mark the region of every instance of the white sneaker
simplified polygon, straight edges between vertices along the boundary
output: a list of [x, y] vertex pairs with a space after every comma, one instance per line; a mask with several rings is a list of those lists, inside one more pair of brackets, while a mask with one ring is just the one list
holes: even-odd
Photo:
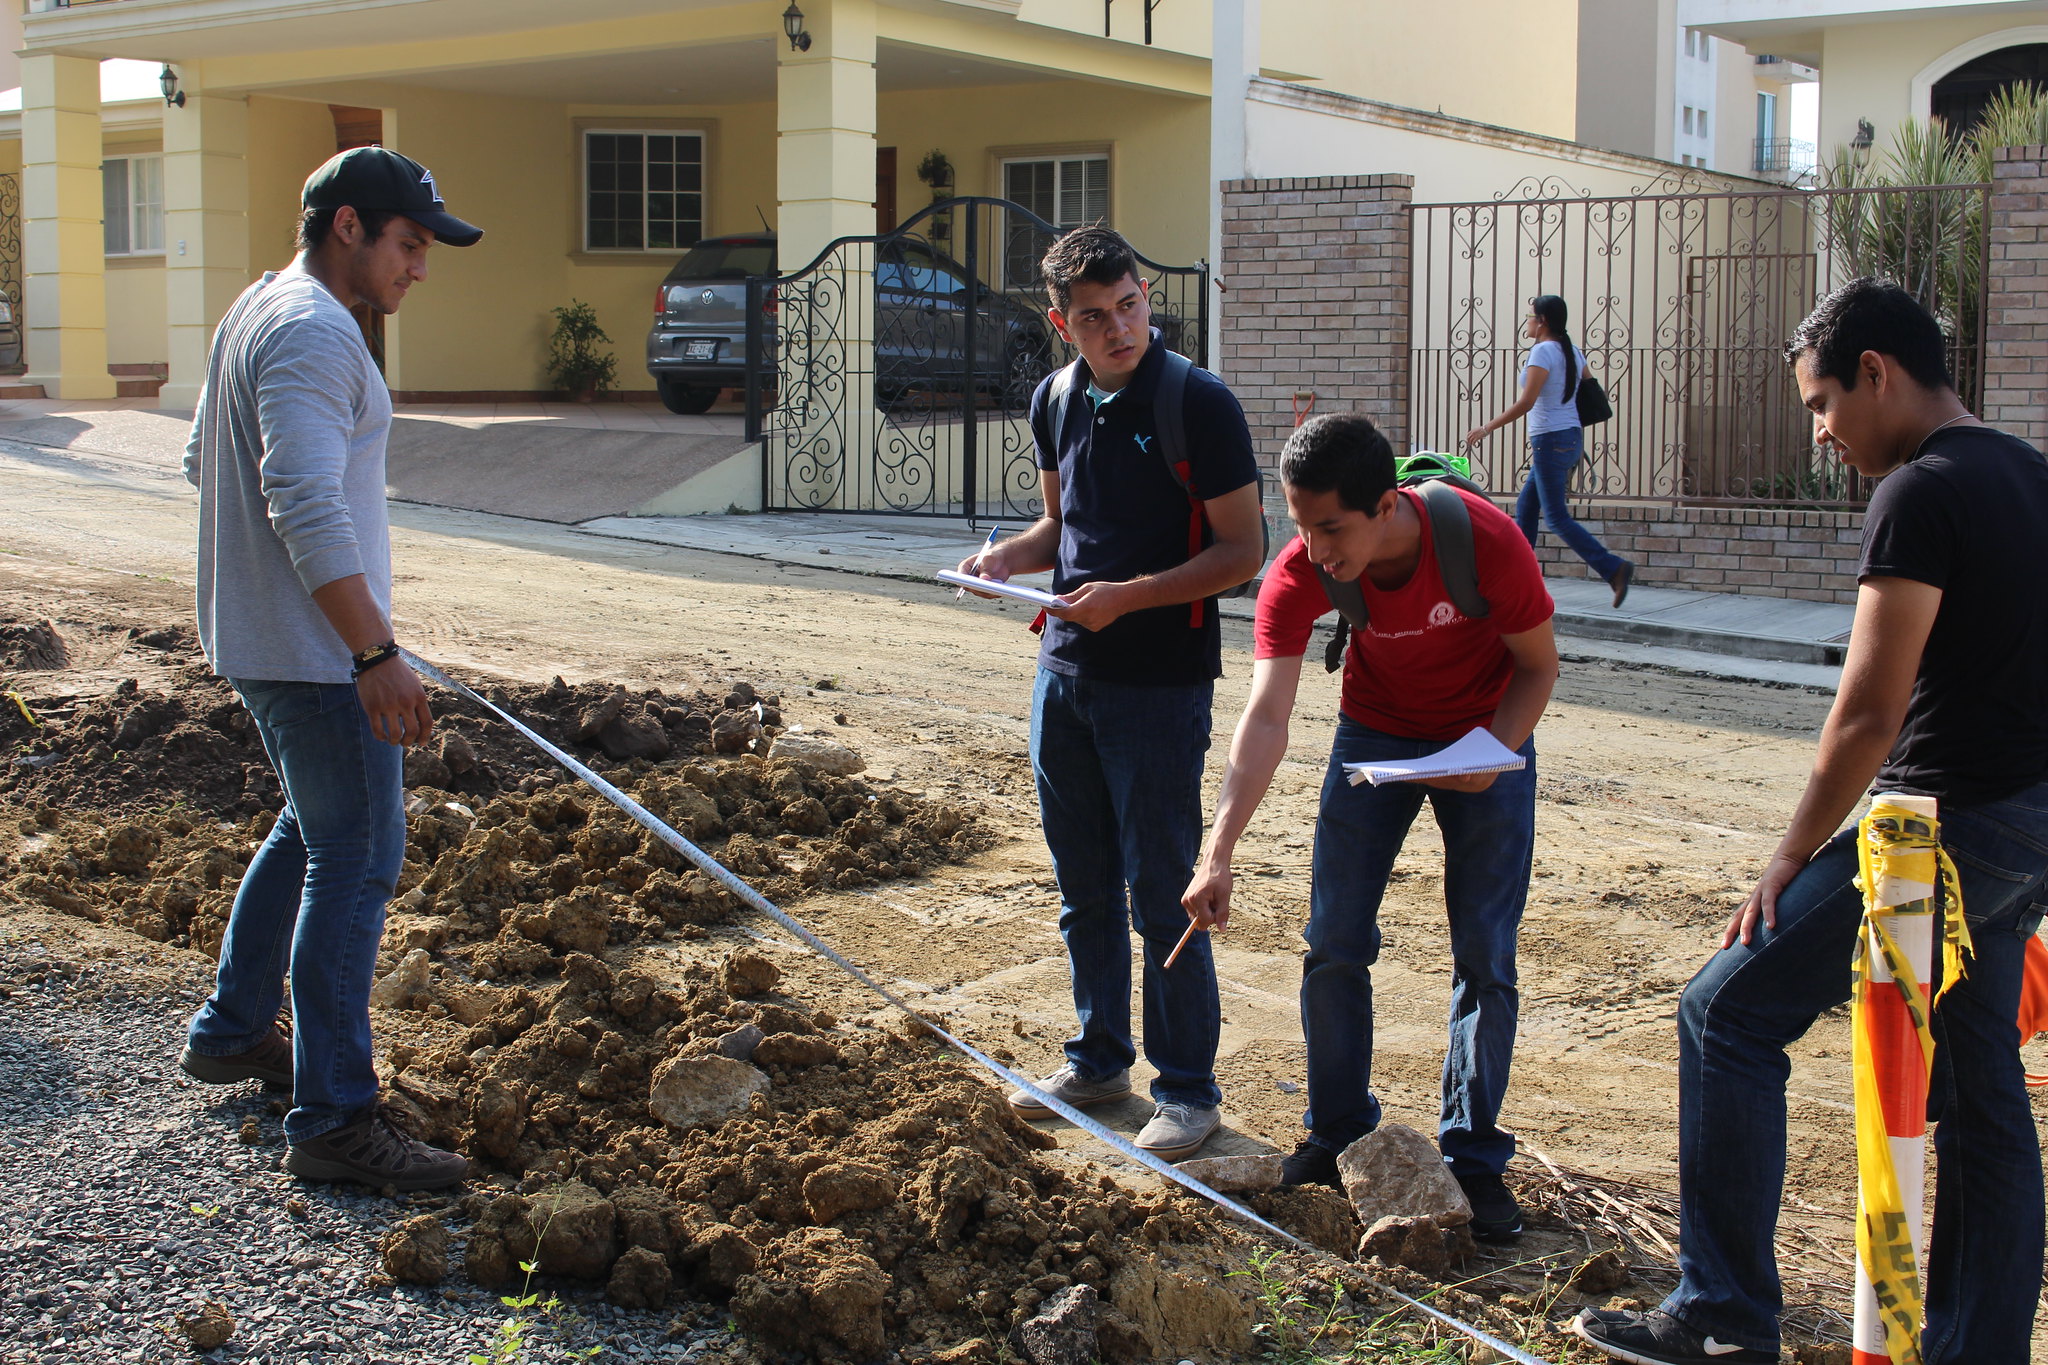
[[1220, 1110], [1215, 1107], [1200, 1107], [1177, 1101], [1166, 1101], [1159, 1104], [1153, 1117], [1141, 1131], [1136, 1140], [1137, 1147], [1170, 1163], [1186, 1159], [1200, 1149], [1220, 1124]]
[[[1131, 1093], [1129, 1070], [1123, 1070], [1101, 1080], [1094, 1081], [1083, 1079], [1069, 1063], [1038, 1082], [1038, 1088], [1072, 1107], [1083, 1108], [1124, 1098]], [[1056, 1113], [1020, 1088], [1008, 1095], [1008, 1103], [1019, 1115], [1029, 1119], [1053, 1117]]]

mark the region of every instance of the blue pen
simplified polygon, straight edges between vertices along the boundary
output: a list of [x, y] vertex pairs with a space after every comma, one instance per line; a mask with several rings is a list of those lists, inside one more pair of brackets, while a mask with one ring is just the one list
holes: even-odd
[[[999, 525], [992, 525], [983, 546], [976, 556], [976, 573], [980, 574], [979, 563], [982, 556], [995, 544], [997, 535], [1002, 531]], [[956, 588], [956, 600], [964, 599], [965, 587]]]

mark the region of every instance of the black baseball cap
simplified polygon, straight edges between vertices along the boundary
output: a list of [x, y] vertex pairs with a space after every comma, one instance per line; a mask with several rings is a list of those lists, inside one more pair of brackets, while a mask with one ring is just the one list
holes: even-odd
[[306, 182], [301, 196], [304, 208], [332, 209], [350, 205], [359, 211], [395, 212], [433, 231], [438, 241], [457, 247], [469, 246], [481, 239], [484, 231], [448, 213], [429, 170], [404, 155], [379, 146], [365, 146], [341, 152], [317, 168]]

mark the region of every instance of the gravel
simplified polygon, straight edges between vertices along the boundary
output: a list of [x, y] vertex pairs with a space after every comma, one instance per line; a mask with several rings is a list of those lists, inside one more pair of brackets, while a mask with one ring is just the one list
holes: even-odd
[[[0, 1365], [83, 1365], [191, 1360], [459, 1365], [489, 1351], [509, 1313], [496, 1296], [453, 1274], [441, 1287], [393, 1285], [383, 1273], [376, 1244], [391, 1222], [422, 1211], [446, 1215], [459, 1239], [461, 1219], [445, 1195], [387, 1199], [352, 1185], [303, 1185], [281, 1172], [283, 1098], [254, 1084], [215, 1088], [190, 1080], [175, 1066], [185, 1021], [207, 990], [209, 976], [197, 959], [171, 968], [76, 960], [64, 944], [10, 934], [0, 923]], [[734, 1359], [753, 1354], [731, 1337], [722, 1310], [680, 1302], [664, 1313], [625, 1312], [606, 1303], [593, 1285], [546, 1283], [535, 1288], [562, 1297], [562, 1310], [531, 1328], [531, 1361], [562, 1360], [597, 1345], [601, 1361]], [[225, 1305], [236, 1325], [227, 1343], [201, 1357], [177, 1330], [174, 1319], [210, 1299]]]

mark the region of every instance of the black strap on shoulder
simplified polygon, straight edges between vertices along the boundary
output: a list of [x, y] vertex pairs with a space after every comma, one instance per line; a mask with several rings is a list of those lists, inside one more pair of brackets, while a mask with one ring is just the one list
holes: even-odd
[[[1453, 605], [1467, 618], [1483, 619], [1490, 615], [1490, 605], [1479, 591], [1474, 542], [1469, 509], [1449, 480], [1430, 479], [1416, 488], [1430, 521], [1434, 558]], [[1312, 566], [1341, 619], [1326, 647], [1324, 660], [1327, 673], [1341, 669], [1351, 630], [1365, 630], [1370, 617], [1360, 580], [1339, 583], [1319, 566]]]
[[1189, 471], [1185, 422], [1185, 393], [1192, 362], [1179, 353], [1167, 349], [1153, 404], [1153, 421], [1159, 451], [1167, 466], [1192, 500], [1196, 496], [1188, 476]]
[[1053, 375], [1047, 394], [1046, 413], [1052, 441], [1052, 453], [1056, 463], [1060, 457], [1064, 425], [1071, 395], [1081, 385], [1080, 374], [1083, 362], [1077, 358], [1071, 365], [1064, 367]]

